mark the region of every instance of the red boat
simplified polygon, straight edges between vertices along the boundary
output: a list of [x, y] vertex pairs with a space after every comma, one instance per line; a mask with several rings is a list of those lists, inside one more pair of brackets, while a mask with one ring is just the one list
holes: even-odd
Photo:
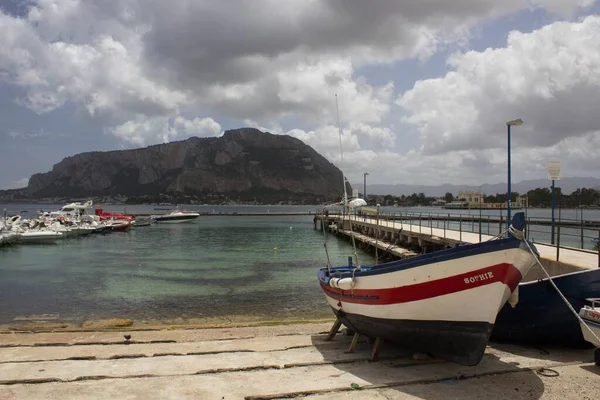
[[128, 215], [120, 213], [116, 213], [106, 212], [101, 208], [100, 204], [97, 204], [95, 210], [95, 215], [99, 217], [101, 221], [102, 220], [107, 220], [111, 219], [118, 220], [123, 220], [132, 221], [137, 217], [134, 215]]
[[115, 220], [114, 222], [113, 220], [111, 227], [113, 231], [122, 231], [120, 232], [126, 231], [130, 229], [132, 225], [132, 222], [127, 220]]

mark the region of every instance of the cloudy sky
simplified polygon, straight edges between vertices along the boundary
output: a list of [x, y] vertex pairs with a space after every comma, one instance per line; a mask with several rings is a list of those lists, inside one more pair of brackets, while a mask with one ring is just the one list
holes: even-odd
[[[23, 187], [32, 173], [45, 172], [64, 157], [86, 151], [132, 148], [195, 136], [218, 136], [228, 129], [251, 126], [274, 133], [291, 135], [303, 140], [344, 170], [351, 182], [362, 182], [362, 172], [370, 171], [369, 182], [420, 184], [472, 184], [506, 182], [506, 121], [521, 117], [526, 124], [512, 129], [513, 181], [545, 177], [547, 160], [561, 160], [563, 175], [600, 177], [600, 3], [593, 0], [220, 0], [0, 0], [0, 188]], [[341, 164], [334, 95], [338, 95], [344, 159]]]

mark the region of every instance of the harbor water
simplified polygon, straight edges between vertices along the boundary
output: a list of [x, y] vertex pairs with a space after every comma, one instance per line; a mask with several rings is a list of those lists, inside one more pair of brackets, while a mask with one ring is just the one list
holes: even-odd
[[[52, 245], [25, 245], [0, 248], [0, 325], [39, 319], [74, 323], [105, 318], [130, 318], [137, 324], [190, 324], [277, 320], [306, 320], [332, 317], [316, 278], [316, 269], [326, 266], [323, 231], [314, 229], [312, 214], [318, 206], [188, 206], [187, 209], [203, 213], [195, 222], [180, 224], [155, 224], [151, 226], [134, 228], [128, 232], [116, 232], [64, 239]], [[327, 245], [332, 264], [345, 264], [354, 251], [347, 241], [328, 236]], [[34, 217], [41, 208], [45, 211], [57, 210], [63, 205], [19, 204], [0, 204], [0, 209], [6, 208], [11, 215], [19, 213], [25, 218]], [[167, 206], [130, 206], [104, 205], [105, 211], [139, 214], [164, 213]], [[479, 210], [444, 210], [428, 208], [404, 209], [384, 208], [385, 212], [424, 212], [479, 215]], [[372, 255], [357, 250], [361, 263], [370, 264], [374, 262]], [[549, 217], [550, 209], [530, 210], [528, 216]], [[599, 210], [584, 210], [586, 219], [599, 220]], [[563, 217], [577, 218], [580, 210], [563, 210]], [[549, 227], [538, 227], [537, 237], [541, 237]], [[498, 211], [485, 210], [482, 215], [498, 215]], [[268, 216], [249, 216], [245, 213], [268, 213]], [[578, 231], [574, 228], [573, 243], [578, 240]], [[453, 222], [447, 229], [458, 229], [458, 224]], [[283, 213], [301, 213], [301, 215], [283, 215]], [[486, 229], [497, 230], [497, 224]]]
[[[142, 324], [166, 324], [215, 322], [328, 318], [332, 316], [318, 285], [316, 270], [326, 265], [323, 233], [315, 229], [307, 208], [270, 207], [271, 213], [306, 210], [306, 215], [290, 216], [202, 216], [193, 222], [180, 224], [155, 224], [151, 226], [134, 228], [127, 232], [116, 232], [65, 239], [51, 245], [23, 245], [0, 248], [0, 324], [36, 319], [44, 313], [43, 319], [79, 323], [83, 321], [110, 318], [128, 318]], [[330, 237], [327, 243], [332, 263], [345, 263], [352, 250], [350, 243]], [[41, 205], [6, 205], [5, 207], [29, 209], [23, 216], [34, 215]], [[129, 213], [152, 212], [152, 207], [127, 207]], [[365, 262], [373, 262], [372, 257], [360, 251], [359, 256]], [[236, 207], [234, 212], [257, 211], [251, 208]], [[122, 207], [103, 207], [110, 211], [124, 211]], [[51, 206], [43, 205], [44, 210], [59, 209], [60, 205]], [[233, 212], [228, 208], [221, 212]]]

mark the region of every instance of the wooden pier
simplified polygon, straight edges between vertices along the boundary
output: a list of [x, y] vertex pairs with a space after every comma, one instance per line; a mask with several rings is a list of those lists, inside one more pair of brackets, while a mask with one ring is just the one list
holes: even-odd
[[[352, 237], [364, 248], [370, 247], [383, 253], [378, 260], [403, 258], [464, 244], [481, 242], [493, 239], [494, 235], [447, 229], [445, 223], [443, 228], [436, 228], [432, 222], [427, 226], [413, 224], [414, 220], [381, 219], [373, 216], [345, 215], [335, 214], [316, 214], [313, 220], [315, 226], [337, 236]], [[555, 246], [547, 244], [534, 243], [544, 264], [553, 274], [564, 273], [580, 270], [600, 267], [600, 253], [597, 251]], [[528, 280], [540, 278], [531, 276]]]

